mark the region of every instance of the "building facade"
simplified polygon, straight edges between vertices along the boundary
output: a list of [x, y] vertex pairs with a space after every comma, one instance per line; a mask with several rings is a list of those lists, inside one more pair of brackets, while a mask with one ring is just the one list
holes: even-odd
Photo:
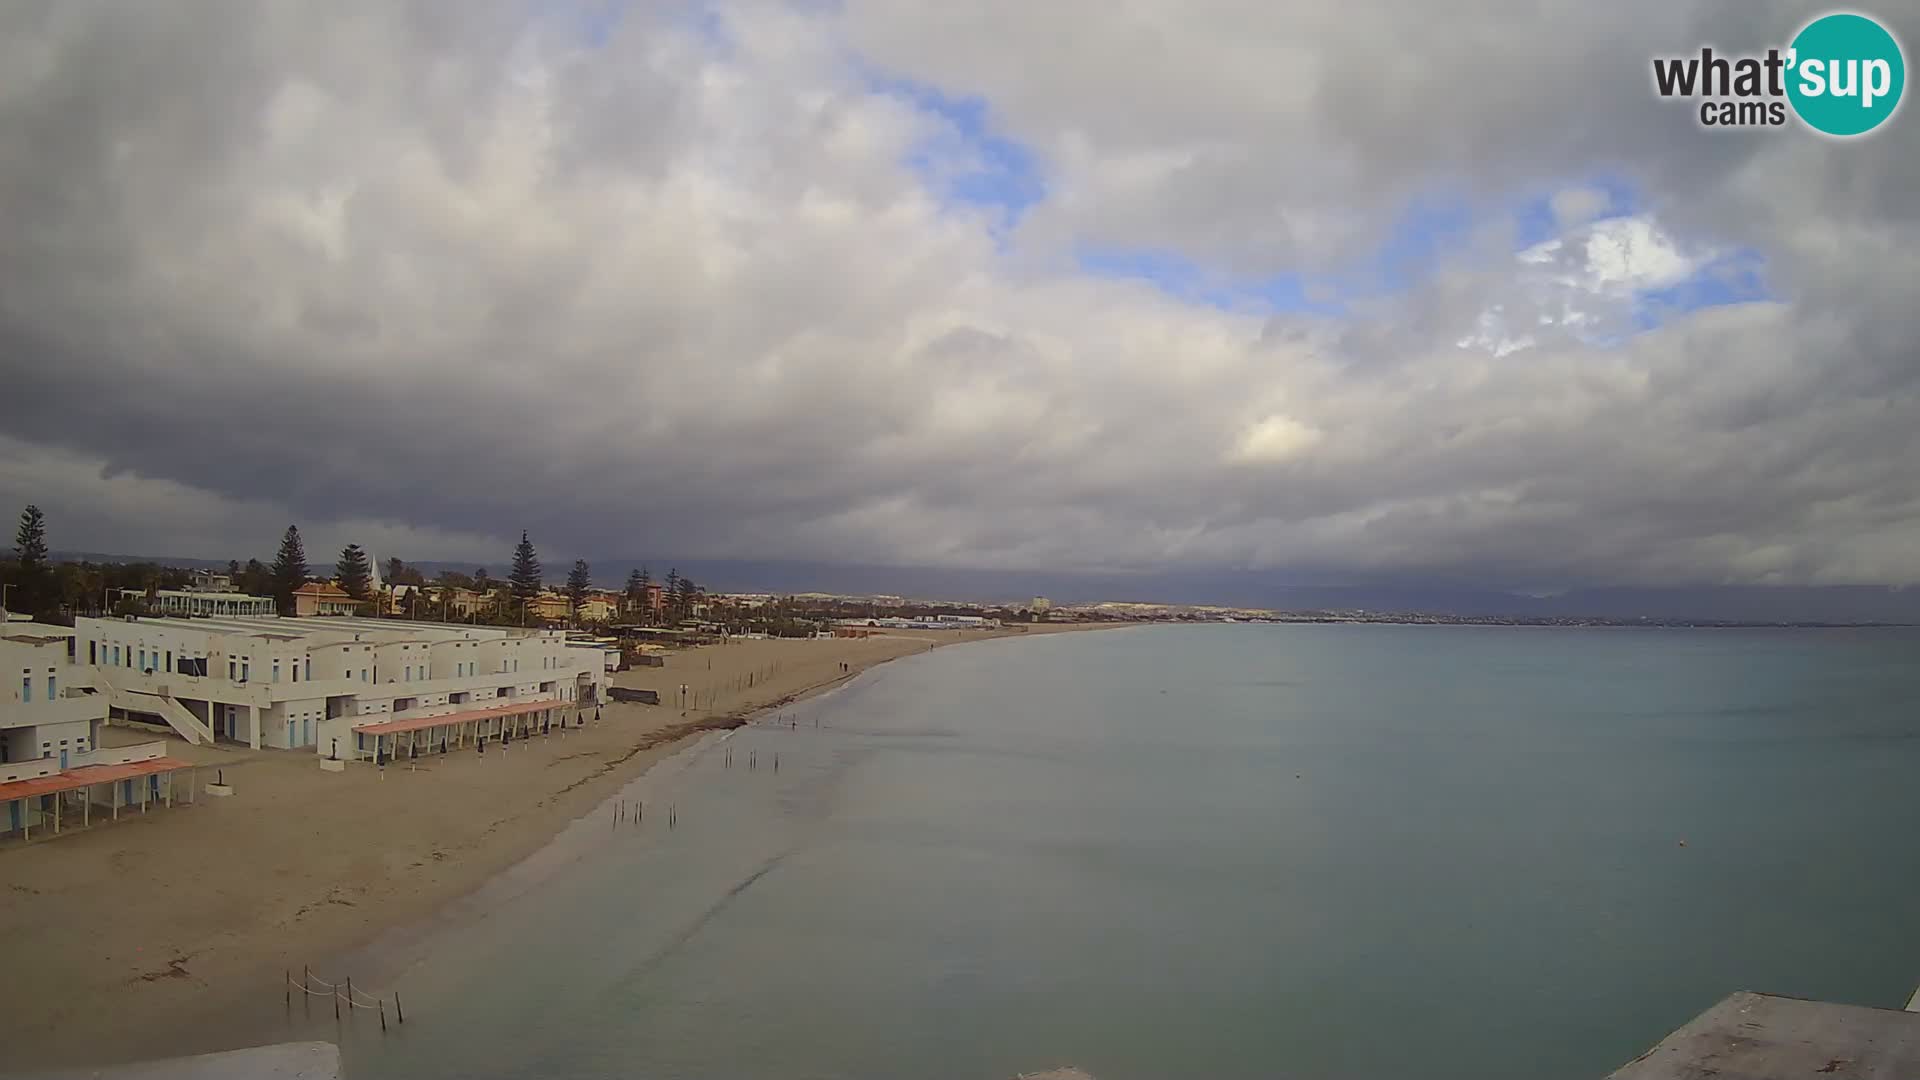
[[99, 730], [107, 716], [107, 700], [96, 692], [90, 670], [74, 662], [72, 652], [73, 630], [34, 623], [11, 622], [0, 625], [0, 670], [6, 674], [5, 694], [0, 696], [0, 783], [27, 777], [18, 767], [24, 763], [45, 761], [48, 769], [65, 769], [76, 756], [97, 749]]
[[259, 747], [304, 749], [347, 756], [357, 739], [353, 729], [369, 720], [411, 719], [513, 703], [557, 709], [604, 700], [607, 676], [601, 651], [570, 647], [563, 632], [372, 619], [346, 615], [253, 619], [83, 618], [76, 621], [75, 658], [90, 667], [116, 716], [167, 725], [193, 742], [228, 741]]
[[350, 616], [359, 613], [363, 605], [338, 586], [330, 582], [309, 582], [294, 590], [295, 617], [320, 616]]

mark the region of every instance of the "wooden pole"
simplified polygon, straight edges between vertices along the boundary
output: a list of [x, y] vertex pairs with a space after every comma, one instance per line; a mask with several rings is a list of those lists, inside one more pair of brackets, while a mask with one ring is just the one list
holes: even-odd
[[396, 1012], [399, 1024], [404, 1024], [404, 1013], [400, 993], [396, 990], [394, 995], [396, 1003]]
[[387, 1031], [387, 1025], [384, 1010], [384, 999], [379, 1000], [379, 1010], [381, 1029], [383, 1033]]
[[285, 1001], [286, 1009], [290, 1014], [291, 1002], [291, 978], [290, 969], [285, 972]]
[[335, 987], [332, 994], [335, 1016], [337, 1022], [340, 1018], [340, 992], [338, 987]]

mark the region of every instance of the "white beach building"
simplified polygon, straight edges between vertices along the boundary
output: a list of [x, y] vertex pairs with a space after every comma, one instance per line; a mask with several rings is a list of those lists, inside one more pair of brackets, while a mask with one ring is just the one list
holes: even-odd
[[355, 757], [394, 751], [390, 737], [432, 728], [461, 729], [480, 736], [556, 719], [560, 710], [603, 702], [608, 675], [602, 652], [571, 646], [562, 631], [472, 626], [340, 616], [288, 618], [82, 618], [76, 621], [75, 657], [90, 667], [116, 718], [165, 724], [193, 742], [233, 741], [257, 748], [312, 748], [321, 756]]
[[87, 666], [76, 663], [74, 629], [11, 621], [0, 625], [0, 667], [7, 674], [6, 691], [0, 698], [0, 835], [32, 839], [36, 830], [60, 831], [91, 824], [96, 812], [102, 820], [117, 818], [123, 809], [173, 803], [175, 775], [192, 764], [168, 757], [162, 741], [102, 748], [99, 736], [108, 716], [108, 703]]

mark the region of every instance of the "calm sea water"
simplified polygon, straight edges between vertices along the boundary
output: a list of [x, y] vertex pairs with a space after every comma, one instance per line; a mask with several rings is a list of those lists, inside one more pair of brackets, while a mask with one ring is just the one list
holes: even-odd
[[1079, 1064], [1103, 1080], [1162, 1078], [1599, 1078], [1729, 991], [1746, 989], [1898, 1007], [1920, 981], [1920, 861], [1914, 812], [1920, 785], [1920, 637], [1908, 632], [1584, 630], [1351, 626], [1155, 628], [967, 645], [891, 664], [789, 713], [790, 728], [747, 728], [652, 773], [624, 796], [648, 801], [644, 825], [584, 819], [536, 866], [479, 894], [424, 940], [381, 945], [379, 962], [398, 966], [410, 1023], [382, 1037], [365, 1015], [342, 1034], [354, 1077], [940, 1078], [994, 1080], [1053, 1065]]

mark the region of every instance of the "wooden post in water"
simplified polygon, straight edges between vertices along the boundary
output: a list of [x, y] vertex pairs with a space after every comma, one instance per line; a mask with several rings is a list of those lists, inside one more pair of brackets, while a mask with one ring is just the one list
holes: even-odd
[[340, 992], [338, 987], [335, 987], [332, 993], [333, 1002], [336, 1021], [340, 1020]]
[[394, 995], [396, 1003], [396, 1012], [399, 1024], [404, 1024], [404, 1013], [400, 993], [396, 990]]
[[290, 1014], [291, 1002], [291, 981], [290, 968], [285, 973], [285, 1004], [287, 1012]]
[[353, 992], [350, 975], [344, 981], [347, 1002], [349, 1010], [349, 1015], [351, 1015], [352, 1009], [356, 1007], [353, 998]]
[[384, 1010], [384, 998], [378, 1001], [381, 1029], [384, 1034], [387, 1029], [387, 1025]]

